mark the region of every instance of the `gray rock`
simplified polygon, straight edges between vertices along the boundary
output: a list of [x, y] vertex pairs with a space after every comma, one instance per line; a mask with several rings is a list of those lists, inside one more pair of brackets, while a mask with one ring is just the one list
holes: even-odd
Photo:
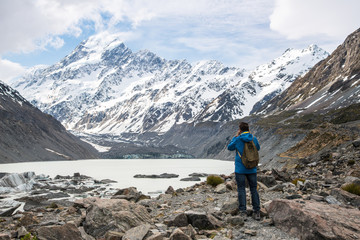
[[167, 225], [170, 227], [171, 226], [180, 227], [184, 227], [188, 225], [188, 223], [189, 225], [187, 215], [185, 213], [181, 213], [177, 215], [173, 218], [173, 219], [169, 221]]
[[271, 175], [258, 175], [257, 177], [258, 181], [263, 183], [264, 184], [269, 188], [274, 186], [278, 184], [277, 183], [275, 177]]
[[70, 195], [66, 193], [62, 192], [57, 192], [55, 193], [49, 193], [43, 197], [46, 199], [61, 198], [65, 198], [70, 197]]
[[222, 194], [226, 192], [227, 188], [225, 183], [223, 183], [218, 185], [217, 185], [215, 189], [215, 192], [219, 194]]
[[257, 231], [252, 229], [246, 229], [245, 228], [244, 233], [248, 235], [255, 236], [257, 235]]
[[132, 228], [125, 232], [125, 234], [122, 239], [123, 240], [142, 240], [148, 232], [151, 226], [148, 224], [142, 224], [142, 225]]
[[331, 195], [335, 197], [336, 197], [336, 199], [346, 204], [350, 203], [353, 206], [360, 207], [360, 196], [350, 193], [342, 189], [338, 188], [331, 190]]
[[176, 178], [180, 176], [176, 174], [172, 174], [164, 173], [163, 174], [157, 175], [156, 174], [146, 175], [138, 174], [133, 177], [135, 178]]
[[145, 240], [162, 240], [164, 239], [164, 235], [161, 233], [154, 233], [154, 234], [146, 238]]
[[23, 226], [22, 226], [18, 229], [17, 233], [17, 237], [20, 238], [24, 237], [28, 232], [28, 230]]
[[233, 215], [237, 214], [239, 210], [239, 206], [238, 199], [236, 198], [231, 198], [230, 200], [225, 202], [221, 209], [222, 212]]
[[125, 199], [129, 201], [132, 201], [137, 202], [140, 200], [145, 199], [150, 197], [144, 195], [140, 192], [138, 192], [137, 188], [133, 187], [128, 187], [130, 188], [121, 189], [116, 192], [113, 196], [112, 199]]
[[323, 201], [326, 199], [322, 196], [316, 195], [312, 195], [311, 194], [310, 199], [317, 201]]
[[351, 176], [346, 176], [344, 180], [346, 184], [347, 183], [351, 183], [355, 181], [359, 180], [359, 178]]
[[244, 219], [240, 216], [232, 216], [227, 219], [227, 223], [228, 223], [234, 226], [243, 226], [244, 224]]
[[187, 177], [189, 178], [183, 178], [179, 180], [181, 181], [200, 181], [202, 180], [198, 177]]
[[174, 188], [171, 186], [169, 186], [167, 190], [166, 189], [165, 194], [174, 194], [175, 192]]
[[360, 138], [352, 142], [353, 146], [356, 148], [360, 147]]
[[284, 198], [289, 199], [302, 199], [302, 195], [296, 194], [294, 194], [292, 195], [287, 196]]
[[313, 183], [315, 182], [309, 180], [305, 180], [304, 184], [304, 188], [302, 189], [307, 190], [312, 189], [316, 189], [317, 185], [316, 187], [316, 183]]
[[341, 202], [339, 201], [334, 197], [330, 195], [330, 196], [325, 197], [325, 201], [330, 204], [342, 205], [341, 204]]
[[283, 184], [280, 184], [276, 185], [268, 189], [270, 191], [283, 191], [285, 187], [285, 185]]
[[121, 232], [113, 231], [108, 231], [105, 235], [105, 239], [108, 240], [122, 240], [125, 233]]
[[191, 238], [184, 233], [181, 229], [177, 228], [171, 233], [173, 234], [171, 234], [169, 239], [172, 240], [191, 240]]
[[117, 182], [117, 181], [109, 179], [103, 179], [99, 181], [98, 180], [94, 180], [94, 183], [101, 184], [118, 183]]
[[184, 233], [192, 239], [195, 239], [196, 231], [192, 225], [190, 223], [188, 226], [184, 227], [180, 227], [180, 228], [183, 232]]
[[95, 240], [95, 238], [91, 236], [86, 233], [83, 227], [78, 227], [79, 230], [81, 234], [82, 239], [85, 240]]
[[188, 176], [195, 177], [206, 177], [209, 175], [205, 173], [191, 173], [193, 174], [189, 174]]
[[15, 206], [1, 212], [0, 213], [0, 217], [9, 217], [13, 214], [15, 210], [21, 206], [21, 204], [19, 204], [15, 205]]
[[200, 229], [209, 229], [207, 230], [215, 229], [222, 226], [222, 224], [221, 222], [211, 215], [204, 212], [203, 212], [188, 211], [184, 213], [188, 216], [187, 217], [189, 222], [192, 226], [197, 228]]

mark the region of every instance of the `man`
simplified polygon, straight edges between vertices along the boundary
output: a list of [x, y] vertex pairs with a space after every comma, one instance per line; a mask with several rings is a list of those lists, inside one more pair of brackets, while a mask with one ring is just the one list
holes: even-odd
[[237, 184], [240, 215], [246, 219], [247, 215], [246, 204], [245, 178], [247, 179], [249, 184], [251, 195], [252, 204], [253, 210], [253, 215], [256, 220], [260, 220], [260, 202], [259, 195], [257, 191], [257, 167], [247, 169], [242, 162], [241, 155], [242, 157], [245, 142], [253, 141], [257, 149], [260, 150], [260, 146], [257, 139], [249, 132], [249, 127], [248, 123], [242, 122], [239, 125], [239, 129], [235, 137], [231, 141], [228, 146], [228, 150], [232, 151], [236, 150], [235, 161], [235, 175]]

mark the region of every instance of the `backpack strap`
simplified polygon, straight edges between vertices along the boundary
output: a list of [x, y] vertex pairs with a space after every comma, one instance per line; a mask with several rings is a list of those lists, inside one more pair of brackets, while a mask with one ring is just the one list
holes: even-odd
[[240, 158], [242, 157], [239, 151], [236, 149], [236, 153], [238, 154]]

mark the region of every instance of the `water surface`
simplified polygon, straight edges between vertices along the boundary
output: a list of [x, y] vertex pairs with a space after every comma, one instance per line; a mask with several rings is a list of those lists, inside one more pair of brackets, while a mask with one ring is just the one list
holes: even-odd
[[[198, 182], [190, 182], [180, 181], [181, 178], [186, 178], [189, 174], [194, 173], [221, 174], [231, 174], [234, 170], [234, 163], [229, 161], [202, 159], [112, 159], [97, 159], [95, 160], [61, 161], [41, 162], [11, 163], [13, 164], [0, 164], [0, 172], [19, 173], [29, 171], [34, 171], [37, 175], [42, 174], [48, 175], [53, 178], [57, 175], [72, 175], [77, 172], [94, 178], [98, 180], [110, 179], [118, 182], [111, 185], [117, 188], [124, 188], [134, 186], [145, 194], [156, 192], [164, 192], [170, 185], [175, 189], [187, 187], [193, 185]], [[165, 179], [133, 178], [135, 174], [161, 174], [163, 173], [171, 173], [179, 175], [179, 178]]]

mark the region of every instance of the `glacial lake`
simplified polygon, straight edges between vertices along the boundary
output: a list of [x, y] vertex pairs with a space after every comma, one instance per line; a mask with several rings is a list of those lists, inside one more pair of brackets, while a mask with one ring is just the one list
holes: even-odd
[[[197, 183], [196, 181], [180, 181], [180, 179], [188, 177], [190, 173], [225, 174], [228, 175], [234, 172], [234, 161], [227, 161], [207, 159], [115, 159], [97, 159], [95, 160], [59, 161], [41, 162], [30, 162], [22, 163], [0, 164], [0, 172], [17, 173], [32, 171], [38, 175], [42, 174], [49, 175], [52, 179], [57, 175], [67, 176], [77, 173], [91, 177], [98, 180], [110, 179], [118, 182], [112, 183], [112, 187], [119, 188], [135, 187], [144, 194], [154, 195], [165, 192], [170, 185], [175, 189], [191, 186]], [[134, 175], [139, 174], [149, 175], [154, 174], [158, 175], [163, 173], [178, 174], [179, 178], [161, 179], [139, 178], [134, 178]], [[200, 179], [205, 181], [205, 177]]]

